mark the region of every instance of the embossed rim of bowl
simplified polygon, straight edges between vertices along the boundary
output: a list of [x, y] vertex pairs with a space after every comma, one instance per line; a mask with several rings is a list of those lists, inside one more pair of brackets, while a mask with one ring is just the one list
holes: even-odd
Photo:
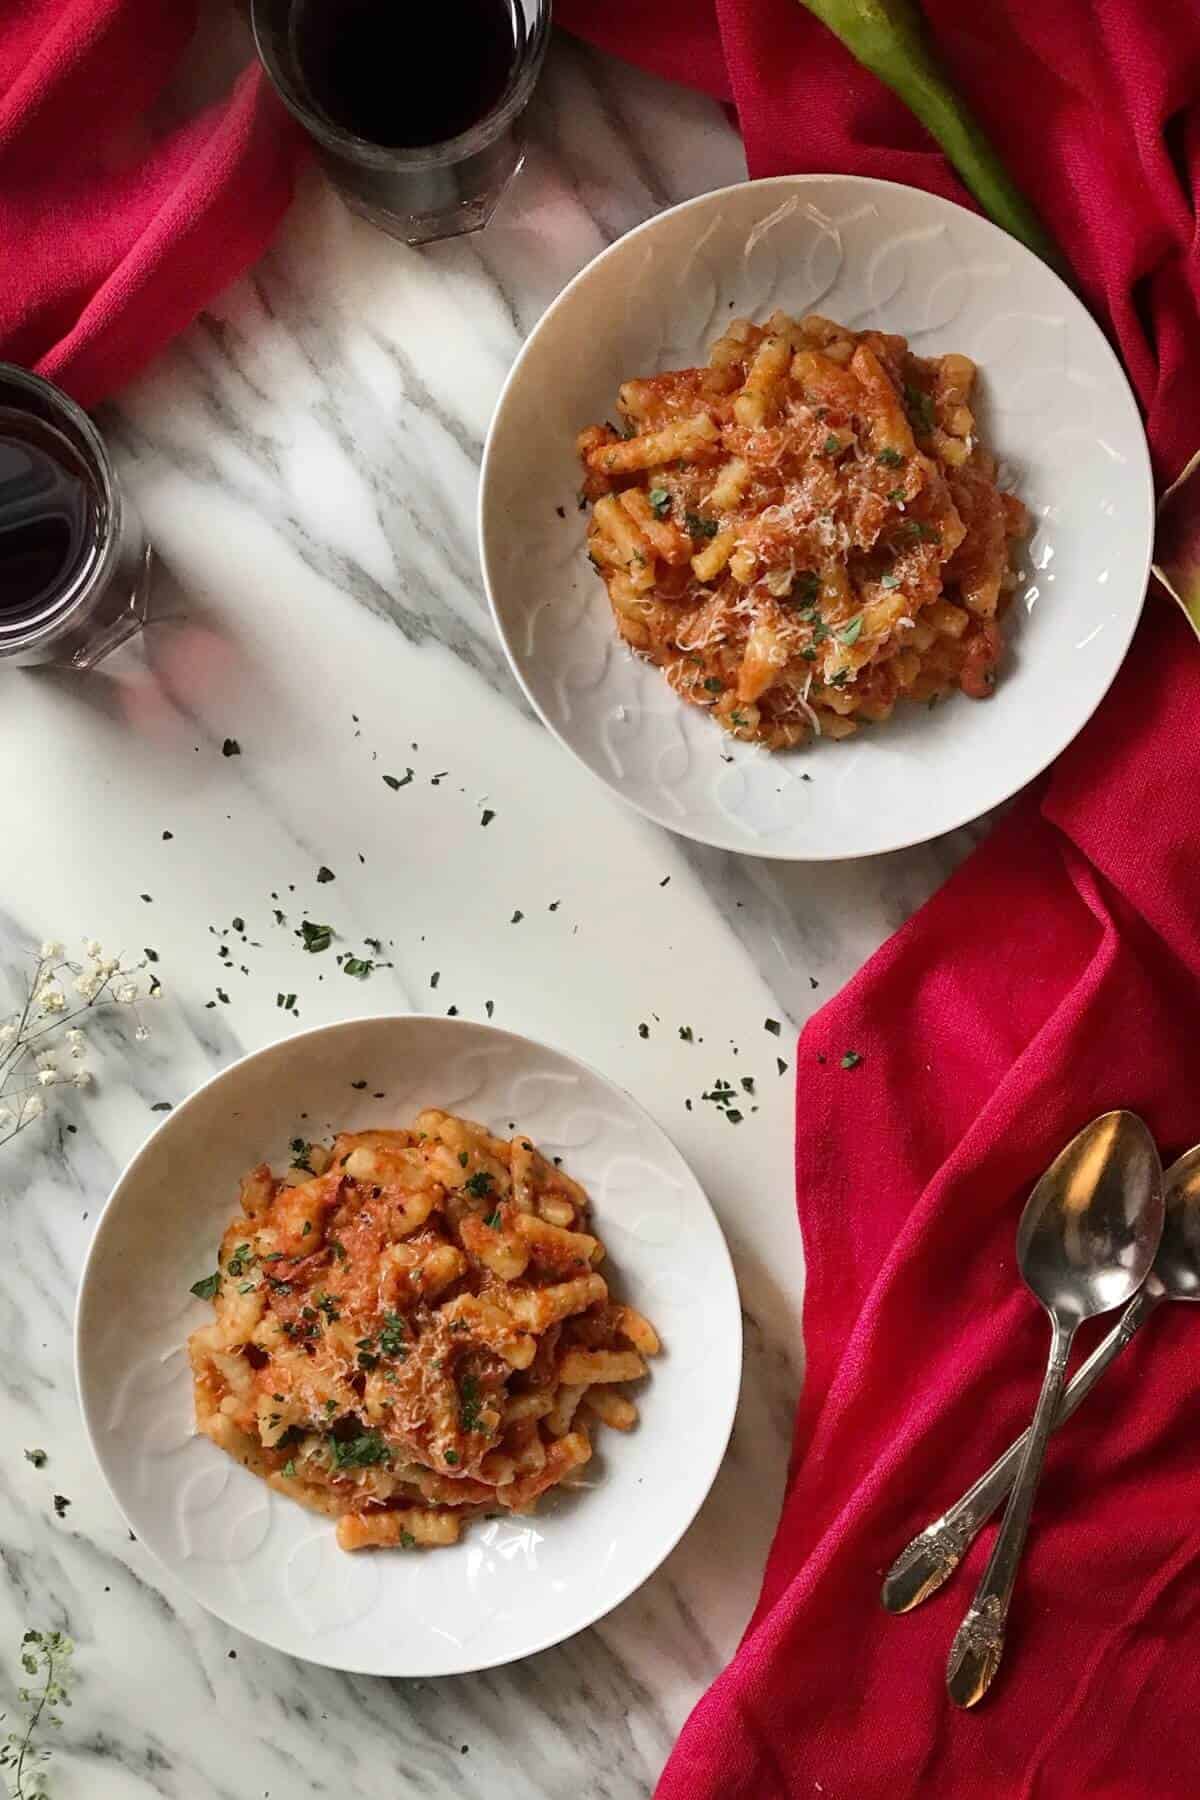
[[[1068, 284], [1024, 246], [983, 216], [926, 190], [874, 177], [816, 172], [768, 177], [711, 190], [658, 213], [610, 243], [578, 271], [543, 312], [514, 361], [496, 402], [484, 446], [477, 503], [477, 532], [482, 575], [492, 619], [514, 677], [543, 725], [589, 774], [643, 816], [681, 836], [728, 851], [787, 862], [835, 862], [907, 849], [955, 830], [1003, 804], [1046, 770], [1079, 734], [1096, 711], [1122, 667], [1145, 603], [1150, 573], [1154, 528], [1153, 476], [1140, 411], [1123, 366], [1101, 328]], [[768, 843], [732, 843], [685, 819], [674, 818], [627, 792], [595, 768], [546, 712], [525, 672], [524, 659], [511, 639], [497, 597], [499, 581], [493, 579], [488, 539], [503, 526], [489, 527], [489, 505], [497, 441], [511, 395], [520, 384], [548, 326], [606, 264], [683, 214], [713, 208], [750, 190], [783, 194], [832, 183], [879, 198], [885, 206], [890, 196], [911, 196], [948, 219], [966, 220], [1001, 241], [1018, 263], [1034, 263], [1050, 286], [1061, 291], [1067, 312], [1085, 320], [1130, 405], [1140, 459], [1143, 532], [1137, 559], [1138, 601], [1130, 608], [1126, 629], [1112, 639], [1111, 667], [1083, 713], [1057, 733], [1048, 733], [1030, 763], [984, 798], [927, 827], [905, 828], [864, 848], [777, 848]], [[602, 329], [603, 309], [597, 309], [596, 329]], [[1128, 481], [1137, 483], [1139, 470], [1133, 467]], [[596, 600], [608, 604], [597, 586]]]
[[[107, 1435], [94, 1415], [85, 1370], [90, 1284], [119, 1210], [129, 1194], [136, 1192], [140, 1171], [155, 1147], [177, 1130], [181, 1121], [224, 1087], [234, 1091], [248, 1065], [264, 1062], [292, 1045], [380, 1026], [421, 1027], [450, 1037], [466, 1032], [558, 1058], [615, 1096], [622, 1107], [632, 1108], [666, 1147], [691, 1184], [695, 1200], [711, 1219], [718, 1253], [713, 1279], [725, 1288], [723, 1328], [736, 1371], [723, 1418], [718, 1416], [706, 1467], [691, 1502], [655, 1547], [653, 1558], [565, 1630], [552, 1629], [510, 1654], [447, 1664], [446, 1668], [418, 1670], [416, 1679], [432, 1679], [505, 1666], [555, 1646], [598, 1622], [646, 1583], [672, 1553], [696, 1519], [724, 1462], [741, 1392], [743, 1343], [740, 1302], [736, 1273], [720, 1221], [696, 1176], [669, 1134], [632, 1094], [581, 1058], [542, 1039], [472, 1019], [448, 1019], [417, 1013], [363, 1014], [282, 1037], [243, 1056], [201, 1083], [152, 1130], [123, 1170], [102, 1209], [84, 1261], [76, 1298], [73, 1346], [76, 1388], [86, 1439], [116, 1507], [132, 1533], [141, 1522], [127, 1509], [102, 1448]], [[347, 1673], [405, 1678], [406, 1670], [320, 1656], [231, 1616], [205, 1593], [202, 1577], [160, 1553], [149, 1536], [136, 1532], [167, 1575], [210, 1613], [228, 1626], [280, 1653]], [[630, 1268], [628, 1252], [621, 1259], [622, 1270]]]

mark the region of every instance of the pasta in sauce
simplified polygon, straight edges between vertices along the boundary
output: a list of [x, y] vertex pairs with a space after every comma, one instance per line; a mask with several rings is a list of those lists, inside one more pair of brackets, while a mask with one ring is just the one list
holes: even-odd
[[521, 1134], [505, 1141], [475, 1122], [429, 1108], [407, 1129], [341, 1133], [330, 1148], [295, 1143], [296, 1165], [279, 1179], [262, 1163], [242, 1179], [241, 1210], [223, 1234], [217, 1272], [192, 1290], [213, 1301], [215, 1318], [189, 1338], [198, 1428], [283, 1494], [336, 1519], [340, 1547], [447, 1545], [458, 1541], [462, 1521], [482, 1512], [529, 1512], [545, 1492], [588, 1462], [595, 1425], [631, 1430], [639, 1415], [623, 1384], [641, 1379], [660, 1342], [647, 1319], [611, 1298], [585, 1191]]
[[594, 424], [580, 434], [590, 558], [605, 581], [619, 633], [634, 651], [656, 664], [680, 697], [703, 708], [733, 737], [781, 750], [820, 735], [837, 739], [890, 716], [900, 698], [926, 702], [956, 688], [980, 700], [992, 692], [1003, 647], [1000, 623], [1017, 580], [1011, 560], [1013, 542], [1029, 529], [1025, 506], [997, 486], [995, 460], [979, 441], [970, 404], [976, 366], [963, 355], [917, 358], [900, 335], [853, 331], [814, 314], [798, 321], [778, 312], [763, 326], [736, 320], [713, 349], [708, 365], [625, 382], [617, 400], [624, 429]]

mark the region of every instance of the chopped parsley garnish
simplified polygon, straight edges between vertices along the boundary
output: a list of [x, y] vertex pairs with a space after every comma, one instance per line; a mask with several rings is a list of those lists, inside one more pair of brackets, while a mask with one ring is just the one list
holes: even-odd
[[891, 590], [898, 589], [901, 585], [901, 578], [897, 575], [893, 573], [886, 573], [881, 578], [881, 586], [886, 589]]
[[280, 1471], [284, 1477], [294, 1477], [296, 1473], [296, 1467], [294, 1459], [289, 1458]]
[[345, 1262], [347, 1259], [347, 1253], [343, 1244], [339, 1240], [329, 1239], [329, 1245], [334, 1255], [339, 1262]]
[[739, 711], [734, 711], [730, 716], [731, 723], [736, 727], [743, 728], [747, 725], [747, 720], [744, 714]]
[[704, 691], [714, 694], [718, 694], [724, 692], [724, 683], [719, 677], [709, 677], [703, 682]]
[[303, 940], [303, 947], [307, 952], [316, 954], [327, 950], [332, 942], [333, 930], [331, 926], [304, 920], [301, 924], [299, 933]]
[[404, 776], [399, 778], [389, 774], [382, 775], [383, 782], [392, 789], [397, 790], [410, 784], [414, 778], [414, 772], [412, 768], [407, 768]]
[[484, 1220], [485, 1225], [492, 1229], [499, 1229], [501, 1222], [501, 1214], [498, 1208]]
[[231, 1276], [238, 1277], [249, 1270], [257, 1259], [257, 1255], [251, 1249], [249, 1243], [242, 1243], [236, 1247], [226, 1264], [227, 1271]]
[[329, 1440], [331, 1463], [334, 1470], [373, 1466], [390, 1461], [391, 1454], [381, 1435], [376, 1431], [367, 1431], [356, 1437], [341, 1439], [331, 1436]]
[[340, 1317], [340, 1313], [337, 1308], [336, 1297], [325, 1293], [320, 1293], [314, 1296], [314, 1303], [318, 1310], [322, 1312], [330, 1322], [336, 1322]]
[[212, 1274], [193, 1284], [189, 1290], [193, 1295], [202, 1300], [213, 1300], [219, 1290], [221, 1279], [220, 1272], [216, 1271]]
[[896, 487], [888, 492], [887, 498], [890, 503], [896, 504], [901, 502], [906, 498], [903, 488]]
[[689, 510], [685, 514], [685, 523], [688, 534], [694, 538], [712, 539], [718, 532], [718, 522]]
[[478, 1198], [483, 1198], [490, 1194], [494, 1186], [494, 1178], [487, 1170], [479, 1170], [469, 1177], [464, 1186], [467, 1192]]
[[289, 1147], [293, 1166], [312, 1173], [309, 1157], [312, 1145], [298, 1136], [292, 1140]]
[[863, 1057], [854, 1050], [846, 1050], [841, 1059], [841, 1067], [846, 1070], [854, 1069], [862, 1063]]
[[849, 671], [846, 669], [841, 669], [829, 678], [828, 685], [834, 687], [840, 688], [845, 686], [849, 676]]
[[373, 971], [375, 965], [373, 961], [353, 956], [347, 956], [342, 965], [342, 973], [363, 980], [367, 979]]
[[394, 1313], [385, 1314], [384, 1324], [378, 1338], [378, 1349], [384, 1356], [393, 1357], [406, 1354], [404, 1342], [406, 1327], [402, 1317]]
[[839, 630], [837, 635], [842, 643], [848, 646], [854, 644], [860, 636], [863, 622], [863, 615], [859, 613]]
[[478, 1381], [472, 1374], [463, 1375], [459, 1385], [460, 1401], [460, 1426], [465, 1433], [486, 1429], [479, 1423], [481, 1404]]
[[918, 520], [913, 519], [904, 521], [900, 528], [903, 535], [917, 541], [926, 539], [940, 542], [940, 532], [937, 528], [924, 523]]
[[891, 468], [898, 468], [902, 466], [905, 460], [904, 456], [892, 447], [888, 447], [879, 453], [876, 460], [881, 465]]
[[666, 489], [659, 487], [650, 489], [648, 495], [648, 501], [657, 518], [661, 520], [669, 515], [671, 507], [671, 495]]
[[444, 1459], [447, 1464], [451, 1466], [457, 1466], [460, 1459], [458, 1454], [454, 1449], [446, 1450]]
[[928, 434], [934, 429], [934, 411], [931, 396], [922, 389], [906, 382], [904, 389], [904, 396], [906, 407], [912, 420], [923, 433]]
[[413, 1534], [406, 1529], [402, 1529], [400, 1537], [401, 1546], [405, 1548], [411, 1548], [415, 1546], [417, 1541]]
[[843, 448], [842, 443], [839, 437], [832, 433], [825, 439], [823, 450], [826, 455], [836, 455]]
[[305, 1220], [300, 1236], [304, 1237], [310, 1234], [312, 1230], [312, 1222], [309, 1220]]
[[458, 1154], [459, 1165], [465, 1169], [469, 1163], [469, 1153], [466, 1151], [460, 1151]]
[[794, 580], [791, 593], [794, 600], [805, 606], [811, 606], [817, 599], [820, 587], [820, 579], [815, 571], [807, 570], [798, 572]]

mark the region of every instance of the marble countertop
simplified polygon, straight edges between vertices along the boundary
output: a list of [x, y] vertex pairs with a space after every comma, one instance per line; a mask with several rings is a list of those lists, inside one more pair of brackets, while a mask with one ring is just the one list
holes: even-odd
[[[103, 416], [163, 560], [154, 628], [87, 680], [9, 671], [0, 716], [6, 792], [0, 931], [10, 969], [44, 936], [158, 954], [164, 992], [148, 1043], [107, 1027], [94, 1093], [72, 1095], [0, 1154], [0, 1558], [0, 1706], [8, 1710], [25, 1626], [63, 1627], [77, 1640], [75, 1705], [55, 1746], [53, 1793], [63, 1799], [374, 1800], [383, 1793], [492, 1800], [647, 1796], [690, 1707], [733, 1651], [754, 1600], [781, 1493], [802, 1363], [803, 1262], [791, 1178], [792, 1032], [933, 889], [972, 843], [970, 833], [874, 862], [806, 867], [738, 859], [673, 838], [613, 801], [536, 723], [509, 676], [482, 598], [473, 526], [478, 465], [490, 411], [518, 347], [552, 296], [604, 245], [657, 210], [746, 174], [739, 141], [718, 107], [559, 41], [532, 109], [529, 161], [486, 234], [414, 253], [357, 223], [311, 172], [275, 248]], [[719, 1212], [737, 1267], [747, 1332], [744, 1389], [729, 1456], [700, 1518], [655, 1578], [595, 1628], [527, 1662], [475, 1676], [415, 1683], [350, 1677], [290, 1660], [237, 1636], [186, 1599], [127, 1532], [83, 1441], [70, 1360], [77, 1276], [106, 1191], [157, 1118], [216, 1068], [282, 1034], [361, 1011], [426, 1010], [482, 1017], [489, 1002], [496, 1022], [567, 1047], [638, 1093], [689, 1159]], [[328, 918], [346, 935], [394, 940], [394, 968], [346, 983], [272, 924], [273, 891]], [[723, 1074], [755, 1076], [759, 1108], [735, 1128], [698, 1096]], [[243, 970], [222, 968], [213, 932], [238, 915], [257, 942]], [[380, 777], [412, 767], [413, 783], [394, 791]], [[297, 993], [297, 1018], [277, 1008], [280, 991]], [[32, 1444], [49, 1452], [42, 1470], [21, 1455]]]

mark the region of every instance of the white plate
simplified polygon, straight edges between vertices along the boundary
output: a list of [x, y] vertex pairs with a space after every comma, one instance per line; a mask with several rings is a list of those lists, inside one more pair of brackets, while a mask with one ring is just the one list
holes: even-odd
[[[480, 505], [481, 561], [496, 624], [517, 677], [548, 727], [606, 784], [652, 819], [696, 840], [751, 854], [817, 861], [876, 853], [927, 840], [997, 805], [1042, 770], [1082, 728], [1115, 676], [1141, 610], [1148, 572], [1154, 512], [1149, 461], [1137, 409], [1115, 355], [1080, 302], [1041, 261], [989, 222], [940, 198], [883, 180], [799, 175], [733, 186], [672, 209], [630, 233], [588, 265], [550, 307], [518, 357], [497, 407], [484, 457]], [[1029, 578], [1010, 615], [1008, 651], [994, 698], [978, 704], [959, 696], [933, 710], [902, 706], [892, 720], [846, 741], [774, 756], [732, 741], [618, 642], [603, 585], [587, 564], [573, 440], [580, 427], [611, 415], [621, 379], [701, 362], [731, 316], [766, 317], [775, 307], [903, 333], [918, 353], [965, 352], [982, 366], [982, 432], [1007, 465], [1038, 525], [1023, 562]]]
[[[698, 1184], [665, 1134], [627, 1094], [573, 1058], [517, 1035], [465, 1021], [394, 1017], [353, 1020], [286, 1039], [235, 1064], [194, 1093], [148, 1140], [118, 1184], [100, 1221], [83, 1275], [76, 1320], [77, 1375], [85, 1425], [102, 1471], [131, 1528], [199, 1602], [228, 1623], [284, 1652], [349, 1671], [389, 1676], [434, 1676], [500, 1664], [545, 1648], [595, 1621], [643, 1582], [676, 1544], [704, 1500], [725, 1451], [740, 1385], [741, 1329], [736, 1283], [720, 1228]], [[665, 1347], [637, 1395], [642, 1422], [628, 1435], [598, 1431], [586, 1481], [524, 1520], [477, 1521], [454, 1548], [427, 1553], [339, 1552], [331, 1523], [278, 1495], [195, 1432], [185, 1338], [212, 1314], [187, 1289], [210, 1270], [244, 1170], [265, 1157], [275, 1162], [291, 1138], [407, 1121], [428, 1103], [461, 1110], [504, 1132], [513, 1120], [587, 1186], [610, 1257], [615, 1289], [657, 1324]]]

